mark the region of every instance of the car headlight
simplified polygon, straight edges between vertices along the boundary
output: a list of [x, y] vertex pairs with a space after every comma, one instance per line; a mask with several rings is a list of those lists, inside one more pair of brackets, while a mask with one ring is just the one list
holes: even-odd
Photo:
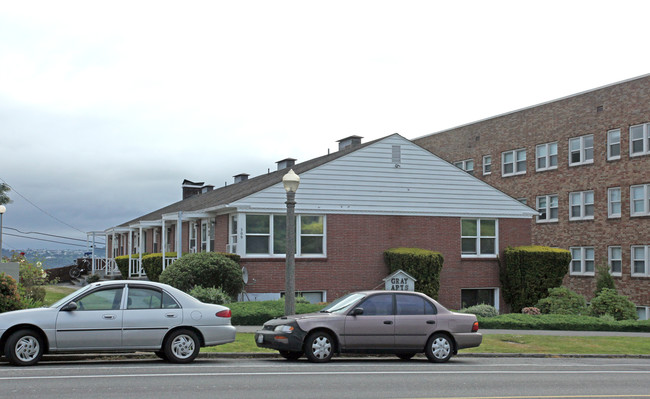
[[294, 329], [294, 327], [289, 325], [278, 325], [280, 326], [276, 326], [274, 330], [275, 332], [288, 333], [286, 334], [292, 333], [292, 332]]

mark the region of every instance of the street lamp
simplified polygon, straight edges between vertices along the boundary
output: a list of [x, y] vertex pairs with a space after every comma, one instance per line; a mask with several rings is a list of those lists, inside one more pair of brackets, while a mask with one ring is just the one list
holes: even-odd
[[286, 254], [285, 289], [285, 315], [291, 315], [295, 314], [295, 244], [296, 240], [295, 233], [295, 217], [294, 213], [295, 207], [295, 194], [298, 188], [300, 181], [300, 177], [291, 169], [286, 175], [284, 175], [282, 181], [287, 194], [287, 200], [285, 203], [287, 207], [286, 228]]
[[0, 261], [2, 258], [2, 230], [3, 214], [5, 213], [6, 209], [7, 208], [3, 205], [0, 205]]

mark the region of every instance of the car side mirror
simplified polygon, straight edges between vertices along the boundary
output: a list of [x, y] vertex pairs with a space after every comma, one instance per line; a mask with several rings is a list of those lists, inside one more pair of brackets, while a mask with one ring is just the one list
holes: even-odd
[[60, 309], [63, 311], [72, 311], [77, 310], [78, 306], [77, 306], [76, 302], [72, 301], [65, 305]]
[[364, 313], [364, 309], [360, 307], [357, 307], [356, 309], [355, 307], [351, 313], [352, 316], [362, 315]]

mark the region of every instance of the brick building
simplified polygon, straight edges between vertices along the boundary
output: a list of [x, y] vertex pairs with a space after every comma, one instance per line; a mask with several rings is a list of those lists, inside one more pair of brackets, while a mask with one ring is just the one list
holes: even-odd
[[[285, 270], [286, 196], [281, 179], [291, 168], [302, 178], [296, 196], [296, 290], [312, 301], [330, 301], [348, 292], [382, 287], [389, 272], [383, 260], [383, 251], [397, 247], [417, 247], [441, 252], [444, 257], [439, 301], [452, 308], [486, 302], [502, 308], [497, 257], [506, 246], [530, 244], [530, 222], [534, 211], [478, 179], [465, 173], [401, 136], [395, 134], [364, 144], [355, 136], [341, 140], [339, 151], [301, 163], [289, 158], [278, 162], [278, 170], [249, 179], [245, 174], [237, 175], [233, 184], [218, 189], [188, 180], [183, 182], [185, 191], [192, 190], [183, 200], [106, 230], [108, 253], [113, 257], [128, 254], [179, 250], [183, 252], [226, 251], [238, 254], [249, 275], [247, 295], [250, 300], [277, 299], [283, 294]], [[143, 275], [139, 256], [132, 260], [131, 276]], [[165, 257], [165, 265], [176, 259]]]
[[648, 319], [650, 315], [650, 74], [632, 79], [418, 138], [414, 142], [540, 212], [532, 221], [532, 242], [536, 244], [569, 249], [574, 257], [563, 284], [591, 299], [595, 288], [597, 265], [608, 265], [620, 293], [628, 296], [636, 304], [640, 319]]

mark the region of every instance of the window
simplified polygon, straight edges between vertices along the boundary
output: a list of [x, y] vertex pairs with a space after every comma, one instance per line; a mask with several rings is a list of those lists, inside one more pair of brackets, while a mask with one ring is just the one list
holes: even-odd
[[608, 249], [608, 257], [609, 271], [611, 275], [617, 276], [621, 276], [622, 272], [622, 250], [620, 246], [610, 246]]
[[115, 288], [101, 290], [92, 292], [77, 300], [77, 310], [82, 311], [105, 310], [116, 310], [120, 309], [123, 287]]
[[620, 129], [615, 129], [607, 132], [607, 160], [615, 160], [620, 159]]
[[572, 257], [570, 273], [572, 275], [584, 275], [593, 276], [595, 268], [594, 267], [594, 247], [571, 247], [570, 250]]
[[650, 319], [650, 307], [644, 306], [643, 306], [635, 308], [637, 309], [637, 315], [640, 321], [641, 320], [646, 320]]
[[435, 315], [437, 312], [433, 305], [420, 296], [403, 294], [396, 294], [396, 315]]
[[569, 166], [575, 166], [580, 165], [589, 164], [593, 163], [593, 135], [587, 135], [577, 138], [573, 138], [569, 140]]
[[491, 174], [491, 166], [492, 160], [490, 155], [486, 155], [488, 156], [483, 156], [483, 164], [482, 162], [483, 170], [483, 175], [487, 175]]
[[154, 229], [153, 234], [153, 253], [159, 253], [159, 234], [160, 234], [158, 229]]
[[502, 153], [502, 177], [510, 176], [514, 175], [525, 174], [526, 170], [526, 153], [525, 149], [515, 150], [509, 151]]
[[465, 160], [454, 162], [454, 166], [455, 166], [465, 171], [470, 174], [473, 174], [474, 168], [474, 161], [471, 159], [467, 160]]
[[196, 253], [197, 251], [197, 225], [195, 222], [191, 222], [189, 228], [189, 249], [190, 253]]
[[477, 305], [484, 304], [495, 306], [496, 304], [495, 299], [496, 289], [461, 289], [461, 307], [464, 308]]
[[632, 258], [632, 276], [637, 276], [646, 277], [650, 276], [650, 272], [648, 266], [650, 264], [650, 260], [648, 259], [650, 255], [650, 246], [631, 246]]
[[635, 156], [646, 155], [650, 154], [650, 123], [643, 124], [630, 127], [630, 156]]
[[363, 316], [384, 316], [393, 315], [393, 294], [378, 294], [370, 297], [361, 303], [359, 307], [363, 308]]
[[650, 184], [631, 186], [630, 191], [630, 198], [631, 216], [645, 216], [650, 215]]
[[227, 252], [233, 253], [237, 253], [238, 231], [238, 215], [231, 215], [230, 220], [229, 243], [227, 250]]
[[557, 169], [557, 142], [537, 145], [536, 150], [536, 170], [539, 171]]
[[523, 204], [526, 205], [527, 205], [527, 198], [517, 198], [517, 202], [518, 201]]
[[537, 211], [540, 213], [537, 217], [537, 222], [547, 222], [558, 221], [558, 195], [549, 195], [545, 196], [541, 196], [537, 197]]
[[594, 218], [594, 191], [583, 191], [581, 192], [574, 192], [570, 193], [570, 220], [590, 220]]
[[621, 189], [618, 187], [614, 188], [608, 188], [608, 218], [621, 218]]
[[[246, 216], [246, 255], [286, 255], [286, 215], [250, 215]], [[296, 255], [300, 256], [311, 255], [325, 255], [325, 217], [316, 215], [301, 215], [296, 217], [295, 229], [296, 245]]]
[[160, 309], [162, 308], [167, 309], [180, 308], [177, 302], [165, 292], [148, 288], [134, 288], [130, 287], [128, 292], [127, 309]]
[[497, 243], [497, 220], [473, 219], [461, 219], [461, 256], [465, 256], [494, 257], [497, 253], [498, 244]]

